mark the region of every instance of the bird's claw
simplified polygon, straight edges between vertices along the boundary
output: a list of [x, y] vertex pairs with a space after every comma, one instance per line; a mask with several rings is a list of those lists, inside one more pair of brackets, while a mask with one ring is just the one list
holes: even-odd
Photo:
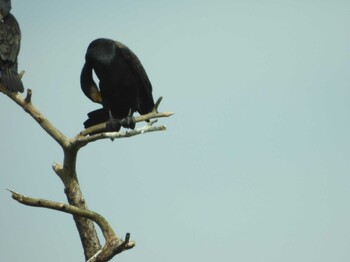
[[106, 123], [106, 129], [110, 132], [118, 132], [120, 130], [121, 126], [120, 120], [115, 118], [110, 118]]
[[120, 122], [123, 127], [133, 129], [135, 128], [135, 120], [133, 116], [133, 112], [131, 108], [130, 109], [127, 117], [122, 119]]
[[122, 125], [125, 129], [126, 128], [134, 129], [136, 124], [135, 125], [135, 120], [132, 113], [131, 109], [128, 115], [128, 116], [122, 119], [114, 118], [110, 111], [109, 114], [109, 119], [106, 124], [106, 127], [108, 131], [113, 132], [118, 132]]
[[120, 122], [121, 125], [126, 128], [134, 129], [135, 127], [135, 121], [133, 116], [128, 116], [125, 118], [123, 118]]

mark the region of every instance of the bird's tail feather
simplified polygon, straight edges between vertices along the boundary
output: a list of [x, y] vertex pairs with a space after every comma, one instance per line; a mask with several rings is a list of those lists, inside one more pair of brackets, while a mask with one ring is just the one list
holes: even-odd
[[10, 92], [23, 92], [24, 90], [23, 84], [20, 77], [17, 72], [17, 71], [15, 67], [9, 67], [11, 68], [6, 68], [2, 71], [1, 72], [1, 82], [2, 82], [4, 86], [6, 86]]
[[108, 121], [109, 117], [109, 113], [106, 109], [102, 108], [101, 109], [95, 110], [88, 113], [88, 118], [84, 123], [84, 127], [86, 128]]

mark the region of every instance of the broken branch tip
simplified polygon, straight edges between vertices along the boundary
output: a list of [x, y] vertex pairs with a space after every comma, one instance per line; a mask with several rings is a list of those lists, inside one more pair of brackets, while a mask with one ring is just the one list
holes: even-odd
[[31, 103], [32, 91], [31, 89], [27, 89], [27, 94], [25, 98], [25, 102], [27, 103]]

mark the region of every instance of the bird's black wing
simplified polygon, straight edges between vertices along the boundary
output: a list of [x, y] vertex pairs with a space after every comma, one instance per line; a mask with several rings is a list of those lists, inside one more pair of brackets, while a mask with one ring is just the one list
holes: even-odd
[[117, 46], [121, 53], [124, 59], [127, 63], [132, 71], [135, 73], [141, 82], [146, 92], [151, 95], [152, 91], [152, 86], [150, 81], [145, 70], [137, 56], [126, 46], [123, 44], [117, 41], [115, 41], [116, 46]]
[[17, 21], [13, 15], [12, 14], [8, 14], [8, 15], [1, 24], [0, 29], [0, 56], [3, 61], [8, 61], [14, 63], [16, 62], [18, 54], [19, 54], [20, 47], [21, 35], [20, 29]]
[[121, 54], [123, 58], [128, 65], [130, 69], [135, 75], [139, 80], [141, 84], [138, 91], [137, 104], [137, 110], [140, 114], [144, 114], [148, 113], [152, 111], [154, 107], [154, 103], [152, 93], [152, 86], [150, 81], [145, 70], [137, 56], [126, 46], [119, 42], [115, 41], [115, 43]]
[[21, 34], [18, 22], [12, 14], [8, 14], [3, 21], [0, 22], [0, 61], [1, 79], [4, 85], [8, 87], [10, 91], [15, 92], [19, 91], [23, 92], [24, 88], [17, 71], [18, 64], [17, 63], [17, 57], [19, 53], [20, 48]]

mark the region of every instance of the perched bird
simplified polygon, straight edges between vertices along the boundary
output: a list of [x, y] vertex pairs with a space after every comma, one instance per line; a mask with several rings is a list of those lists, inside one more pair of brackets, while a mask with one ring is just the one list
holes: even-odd
[[[121, 126], [134, 129], [135, 125], [132, 119], [132, 114], [136, 111], [141, 114], [145, 114], [151, 112], [154, 107], [154, 102], [152, 94], [152, 86], [144, 69], [140, 61], [134, 53], [127, 47], [121, 43], [110, 39], [101, 38], [93, 41], [88, 47], [85, 59], [86, 60], [81, 73], [81, 88], [85, 95], [94, 102], [102, 104], [103, 108], [88, 113], [89, 119], [84, 122], [85, 128], [101, 123], [107, 122], [107, 130], [119, 131]], [[93, 70], [100, 81], [99, 83], [99, 89], [93, 79]]]
[[23, 92], [24, 88], [22, 82], [18, 73], [18, 66], [17, 57], [19, 53], [20, 48], [21, 34], [18, 22], [15, 18], [10, 12], [11, 8], [11, 0], [0, 0], [0, 78], [3, 85], [7, 87], [9, 91], [14, 92]]

